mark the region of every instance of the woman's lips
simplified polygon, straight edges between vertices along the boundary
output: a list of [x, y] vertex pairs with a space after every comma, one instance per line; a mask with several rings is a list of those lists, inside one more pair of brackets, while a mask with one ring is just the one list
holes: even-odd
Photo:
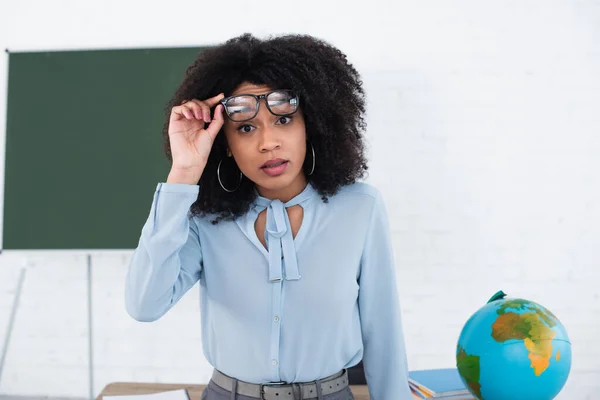
[[281, 160], [280, 161], [273, 163], [266, 164], [265, 166], [261, 167], [261, 170], [266, 174], [270, 176], [276, 176], [280, 175], [284, 173], [287, 167], [289, 161]]
[[285, 159], [277, 158], [273, 159], [271, 159], [265, 162], [261, 167], [261, 168], [268, 167], [272, 167], [276, 165], [274, 164], [281, 164], [281, 163], [286, 161]]

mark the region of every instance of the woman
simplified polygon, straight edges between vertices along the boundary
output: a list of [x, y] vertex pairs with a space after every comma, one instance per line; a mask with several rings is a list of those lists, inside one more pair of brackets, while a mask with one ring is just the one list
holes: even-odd
[[323, 41], [304, 35], [289, 35], [261, 40], [246, 34], [202, 52], [186, 72], [185, 79], [169, 103], [163, 131], [166, 155], [173, 164], [166, 182], [158, 184], [149, 215], [130, 264], [126, 282], [126, 309], [138, 321], [154, 321], [167, 312], [199, 280], [203, 351], [215, 371], [202, 397], [209, 400], [292, 399], [347, 400], [354, 398], [348, 386], [347, 369], [363, 361], [371, 400], [412, 400], [407, 381], [407, 366], [393, 256], [386, 210], [381, 195], [374, 187], [357, 181], [367, 172], [363, 139], [365, 104], [361, 78], [342, 52]]

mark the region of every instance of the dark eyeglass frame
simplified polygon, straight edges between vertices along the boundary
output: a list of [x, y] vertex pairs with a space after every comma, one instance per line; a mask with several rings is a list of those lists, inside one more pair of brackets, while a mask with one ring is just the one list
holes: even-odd
[[[220, 102], [223, 106], [226, 112], [228, 117], [231, 121], [238, 122], [243, 122], [248, 121], [256, 117], [258, 113], [260, 106], [260, 100], [265, 98], [265, 104], [269, 112], [274, 115], [279, 116], [287, 116], [295, 114], [298, 110], [300, 103], [300, 98], [298, 94], [294, 91], [289, 89], [279, 89], [263, 94], [259, 95], [249, 94], [238, 94], [223, 98]], [[227, 108], [227, 103], [230, 99], [243, 96], [247, 96], [255, 98], [256, 102], [256, 107], [254, 113], [251, 117], [241, 120], [237, 120], [232, 117]], [[267, 97], [274, 93], [280, 93], [285, 92], [291, 93], [290, 99], [296, 99], [296, 107], [294, 111], [290, 113], [286, 113], [282, 114], [274, 112], [269, 105]]]

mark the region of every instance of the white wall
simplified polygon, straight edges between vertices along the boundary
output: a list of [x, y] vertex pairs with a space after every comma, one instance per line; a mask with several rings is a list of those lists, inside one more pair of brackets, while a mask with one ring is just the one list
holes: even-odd
[[[410, 365], [413, 369], [453, 365], [456, 339], [464, 321], [497, 290], [538, 301], [557, 314], [567, 328], [573, 343], [573, 372], [559, 399], [600, 399], [600, 267], [600, 113], [600, 8], [597, 1], [380, 1], [335, 3], [322, 1], [270, 2], [231, 0], [226, 2], [88, 1], [1, 0], [0, 47], [11, 51], [174, 46], [213, 44], [246, 31], [260, 35], [288, 32], [310, 33], [328, 40], [345, 51], [362, 73], [369, 96], [370, 181], [383, 191], [391, 214]], [[140, 324], [127, 317], [122, 304], [123, 277], [130, 252], [94, 252], [89, 277], [86, 253], [77, 252], [5, 252], [0, 255], [0, 347], [5, 343], [21, 270], [25, 274], [7, 351], [0, 379], [0, 394], [44, 395], [85, 397], [96, 394], [110, 381], [208, 382], [211, 370], [200, 350], [197, 286], [175, 309], [155, 324]], [[0, 126], [5, 127], [6, 78], [0, 78]], [[92, 288], [92, 323], [88, 325], [87, 299], [89, 281]], [[0, 140], [0, 177], [4, 177], [4, 140]], [[90, 332], [92, 340], [93, 371], [88, 370]], [[0, 66], [0, 77], [7, 74], [5, 61]]]

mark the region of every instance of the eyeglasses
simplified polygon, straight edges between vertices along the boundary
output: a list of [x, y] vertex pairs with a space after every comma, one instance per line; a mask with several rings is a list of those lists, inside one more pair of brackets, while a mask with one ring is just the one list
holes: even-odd
[[258, 113], [261, 99], [265, 99], [265, 103], [268, 109], [273, 115], [280, 116], [285, 116], [293, 114], [298, 110], [299, 102], [299, 97], [293, 90], [276, 90], [262, 95], [244, 94], [235, 95], [222, 99], [221, 101], [230, 120], [237, 122], [247, 121], [255, 117]]

